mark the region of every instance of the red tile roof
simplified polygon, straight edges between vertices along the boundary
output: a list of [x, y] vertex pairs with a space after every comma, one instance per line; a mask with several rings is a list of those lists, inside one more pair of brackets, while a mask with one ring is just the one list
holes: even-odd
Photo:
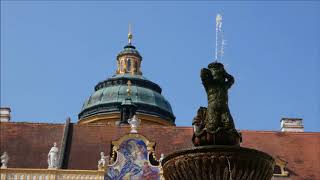
[[56, 124], [34, 123], [16, 123], [8, 122], [10, 123], [0, 122], [0, 150], [1, 154], [5, 151], [8, 153], [9, 157], [8, 167], [27, 168], [48, 168], [47, 159], [47, 155], [54, 142], [57, 142], [58, 146], [61, 142], [64, 124]]
[[[320, 132], [304, 132], [300, 133], [290, 132], [260, 131], [242, 131], [243, 141], [242, 146], [257, 149], [268, 153], [287, 162], [287, 170], [290, 174], [290, 179], [295, 180], [320, 180]], [[9, 167], [24, 168], [47, 168], [47, 154], [54, 141], [61, 145], [64, 124], [53, 124], [17, 123], [1, 123], [0, 126], [1, 143], [0, 148], [1, 153], [6, 150], [10, 156]], [[69, 136], [66, 149], [64, 168], [73, 169], [97, 169], [97, 163], [100, 152], [110, 153], [111, 142], [125, 135], [130, 131], [128, 127], [118, 127], [107, 125], [85, 125], [71, 124], [69, 131]], [[156, 142], [156, 154], [159, 158], [161, 153], [167, 154], [179, 149], [193, 147], [191, 140], [192, 132], [192, 127], [147, 126], [144, 126], [139, 128], [139, 133], [151, 141]]]

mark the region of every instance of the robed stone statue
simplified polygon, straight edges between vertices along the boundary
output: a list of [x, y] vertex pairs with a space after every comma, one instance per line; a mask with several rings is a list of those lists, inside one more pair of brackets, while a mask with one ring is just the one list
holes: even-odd
[[58, 154], [59, 150], [57, 146], [57, 144], [58, 143], [54, 142], [53, 146], [50, 150], [48, 154], [48, 168], [50, 169], [54, 169], [58, 168]]
[[1, 165], [2, 163], [1, 168], [7, 168], [9, 159], [9, 156], [7, 152], [5, 152], [1, 155], [0, 160], [1, 158]]

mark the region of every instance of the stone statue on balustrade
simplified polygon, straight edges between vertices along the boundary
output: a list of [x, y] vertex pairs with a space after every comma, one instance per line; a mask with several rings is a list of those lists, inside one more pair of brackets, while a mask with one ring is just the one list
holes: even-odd
[[59, 150], [57, 146], [57, 144], [58, 143], [54, 142], [53, 146], [50, 150], [48, 154], [48, 169], [54, 169], [58, 168], [59, 160], [58, 162], [59, 158], [58, 156]]
[[233, 76], [227, 73], [224, 68], [223, 64], [216, 62], [208, 64], [208, 68], [203, 68], [201, 71], [201, 80], [207, 94], [208, 106], [199, 108], [196, 116], [193, 120], [193, 124], [194, 132], [192, 140], [195, 146], [212, 145], [239, 145], [241, 141], [241, 134], [236, 131], [235, 127], [234, 122], [229, 109], [228, 104], [228, 89], [233, 85], [234, 81]]
[[7, 168], [8, 163], [9, 159], [8, 153], [6, 152], [5, 152], [1, 155], [0, 160], [1, 158], [1, 165], [2, 163], [1, 167], [2, 169]]
[[104, 152], [101, 152], [100, 155], [100, 160], [98, 162], [98, 170], [104, 170], [109, 163], [109, 156], [105, 156]]

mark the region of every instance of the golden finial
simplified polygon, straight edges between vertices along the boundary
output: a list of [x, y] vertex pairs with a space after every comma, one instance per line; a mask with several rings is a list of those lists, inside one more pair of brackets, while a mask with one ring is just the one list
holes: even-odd
[[131, 84], [132, 84], [130, 80], [127, 81], [127, 87], [128, 85], [127, 90], [128, 97], [129, 96], [131, 96]]
[[128, 42], [130, 45], [133, 38], [133, 37], [131, 29], [131, 24], [129, 24], [129, 28], [128, 37]]

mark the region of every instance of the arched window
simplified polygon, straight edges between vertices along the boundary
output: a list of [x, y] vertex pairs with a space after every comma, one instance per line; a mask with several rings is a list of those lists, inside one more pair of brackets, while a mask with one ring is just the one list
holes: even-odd
[[131, 72], [131, 67], [132, 69], [131, 64], [131, 59], [129, 57], [127, 60], [127, 68], [126, 72]]
[[120, 62], [120, 73], [124, 73], [125, 69], [125, 64], [124, 59], [121, 59]]
[[139, 72], [138, 63], [139, 62], [135, 61], [134, 66], [135, 72]]

